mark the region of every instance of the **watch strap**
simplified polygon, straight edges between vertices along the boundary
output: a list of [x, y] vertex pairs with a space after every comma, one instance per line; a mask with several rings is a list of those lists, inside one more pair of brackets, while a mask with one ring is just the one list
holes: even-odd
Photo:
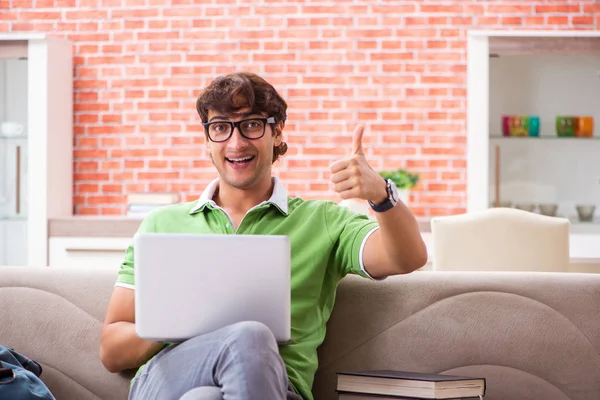
[[394, 207], [395, 205], [393, 201], [392, 203], [390, 189], [389, 184], [390, 186], [389, 180], [386, 179], [386, 189], [388, 196], [385, 201], [380, 204], [375, 204], [370, 201], [368, 201], [368, 202], [372, 209], [376, 212], [383, 212], [388, 210]]

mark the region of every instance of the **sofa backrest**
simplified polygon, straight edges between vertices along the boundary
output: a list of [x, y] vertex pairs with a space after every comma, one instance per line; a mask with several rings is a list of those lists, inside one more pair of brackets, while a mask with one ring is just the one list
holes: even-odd
[[313, 388], [317, 400], [335, 400], [336, 372], [346, 370], [390, 369], [486, 377], [487, 383], [486, 400], [518, 399], [523, 400], [600, 400], [600, 274], [588, 274], [537, 272], [438, 272], [417, 272], [376, 282], [352, 276], [345, 278], [338, 291], [336, 305], [329, 322], [328, 334], [319, 351], [320, 366]]

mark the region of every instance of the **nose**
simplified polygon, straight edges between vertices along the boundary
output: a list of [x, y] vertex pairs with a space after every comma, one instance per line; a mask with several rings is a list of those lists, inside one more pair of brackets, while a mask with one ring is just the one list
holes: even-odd
[[236, 149], [246, 147], [248, 141], [240, 132], [238, 127], [235, 127], [229, 140], [228, 141], [228, 147]]

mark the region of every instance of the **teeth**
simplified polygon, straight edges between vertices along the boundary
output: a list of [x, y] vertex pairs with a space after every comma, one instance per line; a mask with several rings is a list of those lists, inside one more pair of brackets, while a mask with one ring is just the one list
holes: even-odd
[[252, 159], [252, 158], [250, 155], [249, 157], [239, 158], [229, 158], [229, 160], [236, 162], [241, 162], [246, 161]]

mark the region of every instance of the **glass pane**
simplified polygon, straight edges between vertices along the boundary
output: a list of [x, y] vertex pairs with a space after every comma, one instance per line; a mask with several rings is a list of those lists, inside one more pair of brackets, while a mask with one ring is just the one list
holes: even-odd
[[27, 265], [27, 259], [27, 132], [27, 59], [4, 59], [0, 58], [0, 265]]

